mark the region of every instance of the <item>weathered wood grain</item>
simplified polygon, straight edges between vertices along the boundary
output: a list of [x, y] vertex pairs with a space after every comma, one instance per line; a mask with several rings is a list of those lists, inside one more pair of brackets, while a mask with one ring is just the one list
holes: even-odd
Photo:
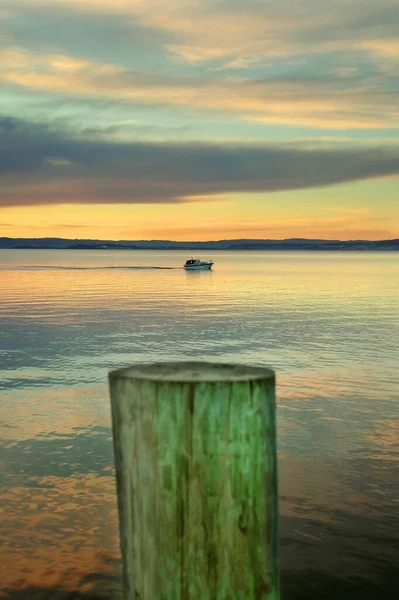
[[216, 365], [204, 363], [163, 364], [132, 367], [110, 373], [110, 383], [125, 600], [279, 600], [278, 566], [276, 445], [274, 373], [267, 369], [234, 365]]

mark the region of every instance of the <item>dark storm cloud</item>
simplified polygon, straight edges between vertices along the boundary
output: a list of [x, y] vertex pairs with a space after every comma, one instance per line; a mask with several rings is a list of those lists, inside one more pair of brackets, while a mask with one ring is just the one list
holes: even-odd
[[287, 148], [269, 145], [177, 143], [122, 143], [100, 137], [85, 138], [64, 130], [56, 130], [51, 126], [3, 117], [0, 121], [0, 202], [3, 206], [23, 204], [56, 204], [62, 202], [110, 203], [115, 202], [140, 203], [157, 203], [184, 202], [190, 197], [239, 192], [264, 192], [325, 186], [346, 182], [390, 175], [399, 173], [399, 149], [392, 147], [361, 149], [316, 149]]

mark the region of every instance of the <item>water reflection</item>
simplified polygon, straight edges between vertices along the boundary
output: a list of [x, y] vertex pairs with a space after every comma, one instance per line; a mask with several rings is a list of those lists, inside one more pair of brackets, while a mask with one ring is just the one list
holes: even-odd
[[0, 456], [1, 507], [0, 588], [7, 599], [120, 598], [119, 556], [107, 376], [108, 370], [134, 362], [196, 358], [267, 364], [277, 369], [282, 577], [284, 600], [332, 598], [393, 598], [399, 532], [397, 525], [399, 408], [397, 402], [397, 379], [399, 318], [397, 307], [399, 272], [397, 256], [300, 255], [253, 253], [219, 253], [214, 272], [186, 272], [182, 269], [146, 270], [101, 269], [97, 267], [143, 265], [171, 266], [185, 262], [177, 253], [42, 253], [21, 253], [0, 257], [6, 265], [37, 264], [96, 267], [92, 269], [3, 270], [0, 303], [1, 348], [0, 353]]
[[[119, 559], [112, 445], [109, 428], [96, 426], [85, 430], [72, 431], [68, 434], [57, 433], [55, 438], [48, 433], [37, 437], [4, 441], [1, 449], [2, 463], [0, 474], [1, 489], [0, 504], [4, 509], [0, 515], [0, 528], [2, 532], [3, 543], [0, 549], [0, 562], [3, 570], [1, 583], [3, 589], [51, 589], [60, 585], [65, 591], [79, 590], [85, 593], [100, 585], [100, 589], [118, 590], [117, 577]], [[26, 419], [27, 426], [35, 419]]]

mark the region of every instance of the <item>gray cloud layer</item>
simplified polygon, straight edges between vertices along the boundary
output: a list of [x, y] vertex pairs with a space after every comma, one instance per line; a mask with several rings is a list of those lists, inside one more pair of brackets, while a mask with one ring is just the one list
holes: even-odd
[[0, 118], [0, 206], [68, 203], [168, 203], [188, 201], [194, 197], [237, 192], [264, 192], [325, 186], [399, 173], [399, 149], [392, 147], [360, 149], [321, 149], [289, 148], [268, 145], [175, 143], [119, 143], [100, 136], [87, 138], [48, 125], [9, 118]]

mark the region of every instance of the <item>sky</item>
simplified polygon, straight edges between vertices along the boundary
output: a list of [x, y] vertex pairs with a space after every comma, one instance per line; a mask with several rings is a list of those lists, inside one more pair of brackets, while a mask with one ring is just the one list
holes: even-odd
[[55, 237], [114, 240], [147, 239], [206, 240], [249, 238], [391, 239], [399, 237], [399, 9], [395, 0], [146, 0], [2, 0], [0, 7], [0, 237]]

